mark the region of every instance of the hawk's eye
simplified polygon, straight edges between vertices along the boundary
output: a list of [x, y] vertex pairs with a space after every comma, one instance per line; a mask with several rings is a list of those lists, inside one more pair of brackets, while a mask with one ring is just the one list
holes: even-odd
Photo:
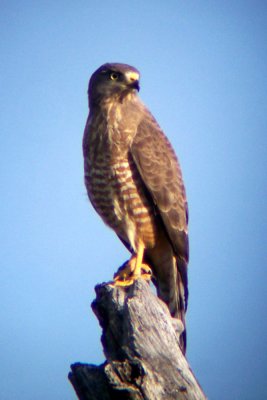
[[119, 76], [119, 74], [115, 72], [111, 72], [110, 75], [110, 79], [114, 81], [118, 80]]

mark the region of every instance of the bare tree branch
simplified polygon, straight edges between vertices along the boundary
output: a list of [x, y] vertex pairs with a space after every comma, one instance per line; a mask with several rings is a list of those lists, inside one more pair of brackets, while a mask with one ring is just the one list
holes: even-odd
[[180, 350], [178, 338], [182, 330], [181, 323], [171, 317], [167, 306], [156, 296], [151, 291], [147, 282], [141, 278], [129, 287], [114, 287], [108, 284], [103, 284], [96, 287], [96, 298], [92, 304], [93, 309], [103, 330], [101, 339], [107, 362], [99, 366], [77, 363], [71, 366], [69, 377], [79, 399], [84, 400], [166, 400], [202, 400], [207, 399], [191, 370], [186, 359]]

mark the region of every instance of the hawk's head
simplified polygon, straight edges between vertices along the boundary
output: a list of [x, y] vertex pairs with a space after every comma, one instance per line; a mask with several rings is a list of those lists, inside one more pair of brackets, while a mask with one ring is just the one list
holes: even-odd
[[96, 105], [104, 99], [109, 99], [114, 96], [120, 99], [123, 99], [125, 95], [139, 91], [139, 80], [140, 76], [139, 71], [135, 68], [131, 66], [126, 64], [112, 63], [106, 63], [96, 70], [91, 77], [89, 84], [88, 95], [89, 93], [89, 106]]

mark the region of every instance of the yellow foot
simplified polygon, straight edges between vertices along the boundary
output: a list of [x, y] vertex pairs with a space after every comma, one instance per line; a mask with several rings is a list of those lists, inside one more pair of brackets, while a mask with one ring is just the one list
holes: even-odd
[[118, 271], [114, 274], [114, 278], [113, 285], [116, 286], [129, 286], [133, 284], [135, 280], [136, 280], [140, 277], [148, 281], [151, 279], [152, 273], [151, 269], [147, 264], [141, 263], [140, 268], [136, 269], [136, 256], [133, 256], [130, 260], [121, 266]]

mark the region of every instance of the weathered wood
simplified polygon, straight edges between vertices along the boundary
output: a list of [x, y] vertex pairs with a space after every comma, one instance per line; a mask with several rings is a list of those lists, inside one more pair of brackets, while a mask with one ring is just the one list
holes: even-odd
[[107, 362], [99, 366], [90, 365], [77, 363], [71, 366], [69, 378], [80, 400], [169, 400], [202, 400], [206, 399], [187, 362], [178, 345], [178, 339], [182, 329], [181, 325], [178, 320], [171, 318], [168, 308], [158, 297], [153, 294], [146, 281], [140, 279], [131, 286], [126, 288], [122, 287], [114, 287], [108, 284], [103, 284], [96, 287], [96, 300], [91, 304], [103, 330], [101, 339]]

